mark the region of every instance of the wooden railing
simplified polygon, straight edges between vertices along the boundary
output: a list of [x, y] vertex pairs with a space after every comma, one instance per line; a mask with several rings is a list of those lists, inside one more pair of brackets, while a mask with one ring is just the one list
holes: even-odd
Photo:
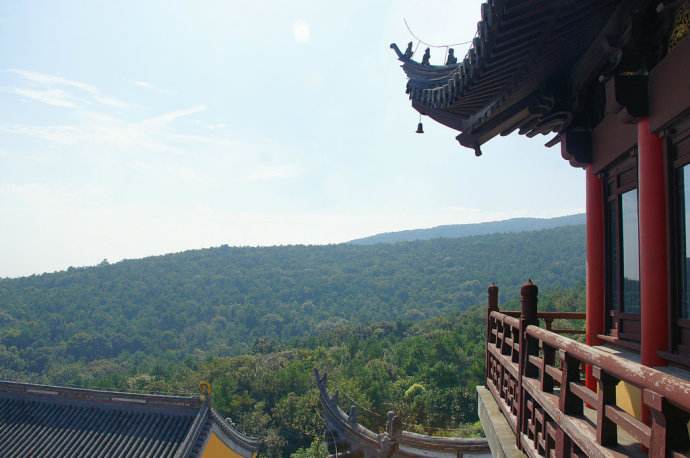
[[[582, 333], [574, 329], [543, 329], [538, 326], [540, 318], [547, 323], [557, 319], [584, 320], [584, 313], [541, 313], [537, 311], [538, 288], [530, 281], [521, 288], [521, 312], [500, 312], [498, 306], [498, 288], [492, 285], [489, 289], [486, 356], [486, 385], [515, 434], [517, 446], [529, 456], [564, 457], [608, 457], [627, 456], [676, 457], [687, 456], [690, 451], [688, 424], [690, 417], [690, 382], [624, 359], [558, 334]], [[644, 422], [619, 407], [616, 402], [616, 388], [620, 381], [641, 390]], [[584, 370], [588, 365], [597, 383], [596, 392], [584, 384]]]

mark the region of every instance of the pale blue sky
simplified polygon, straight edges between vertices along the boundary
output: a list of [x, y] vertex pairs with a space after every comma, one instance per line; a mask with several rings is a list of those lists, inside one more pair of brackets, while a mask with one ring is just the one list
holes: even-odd
[[[561, 159], [558, 148], [544, 149], [545, 136], [529, 140], [515, 135], [490, 141], [480, 159], [458, 145], [453, 131], [425, 119], [425, 135], [414, 134], [417, 118], [404, 92], [405, 78], [388, 43], [410, 41], [402, 18], [426, 41], [449, 43], [473, 38], [481, 1], [201, 1], [6, 1], [0, 3], [0, 164], [0, 276], [16, 276], [122, 259], [224, 244], [251, 245], [336, 243], [377, 232], [523, 216], [554, 216], [581, 211], [584, 206], [584, 175]], [[431, 61], [441, 62], [442, 51], [434, 52]], [[459, 46], [455, 53], [462, 57], [467, 49]]]

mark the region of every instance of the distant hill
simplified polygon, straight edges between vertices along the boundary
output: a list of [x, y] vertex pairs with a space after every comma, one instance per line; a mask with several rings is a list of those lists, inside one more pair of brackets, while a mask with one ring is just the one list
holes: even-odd
[[369, 245], [381, 243], [394, 243], [421, 240], [428, 240], [440, 238], [459, 238], [471, 236], [504, 233], [513, 233], [555, 228], [559, 227], [585, 224], [585, 214], [576, 214], [551, 218], [516, 218], [498, 221], [470, 224], [444, 225], [430, 228], [407, 230], [378, 234], [354, 240], [347, 243], [359, 245]]

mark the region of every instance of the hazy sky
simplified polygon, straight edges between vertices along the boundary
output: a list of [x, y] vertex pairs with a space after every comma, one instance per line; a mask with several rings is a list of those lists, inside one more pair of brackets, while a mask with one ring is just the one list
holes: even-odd
[[[584, 174], [561, 159], [559, 148], [545, 149], [546, 136], [529, 140], [516, 135], [490, 141], [480, 159], [456, 143], [455, 132], [425, 119], [425, 135], [415, 135], [417, 117], [404, 93], [405, 77], [388, 45], [394, 41], [403, 45], [410, 40], [403, 17], [425, 41], [448, 43], [472, 39], [480, 12], [480, 0], [429, 1], [115, 1], [7, 1], [0, 2], [0, 168], [0, 277], [22, 275], [122, 259], [223, 244], [252, 245], [340, 242], [377, 232], [523, 216], [554, 216], [581, 211], [584, 206]], [[434, 51], [431, 62], [441, 63], [443, 51]], [[465, 46], [455, 49], [458, 56], [466, 54]]]

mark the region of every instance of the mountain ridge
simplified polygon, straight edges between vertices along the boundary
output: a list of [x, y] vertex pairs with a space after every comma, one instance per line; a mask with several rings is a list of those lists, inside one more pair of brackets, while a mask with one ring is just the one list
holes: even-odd
[[461, 238], [479, 235], [487, 235], [503, 233], [513, 233], [533, 231], [575, 225], [585, 225], [585, 213], [576, 214], [549, 218], [542, 218], [520, 217], [502, 220], [478, 223], [443, 225], [427, 228], [413, 229], [381, 233], [351, 240], [345, 243], [355, 245], [370, 245], [382, 243], [394, 243], [443, 238]]

